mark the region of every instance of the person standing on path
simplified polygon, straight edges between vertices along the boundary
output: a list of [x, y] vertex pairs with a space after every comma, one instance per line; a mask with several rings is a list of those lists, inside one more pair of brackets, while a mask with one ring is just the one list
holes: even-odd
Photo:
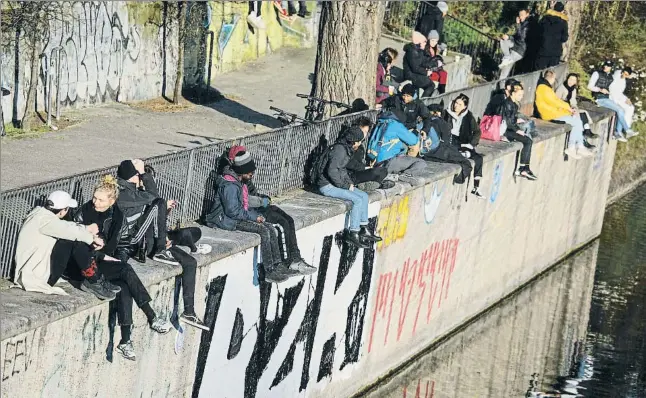
[[563, 51], [563, 46], [568, 42], [568, 17], [564, 14], [565, 6], [562, 2], [558, 2], [554, 5], [554, 9], [548, 10], [542, 18], [540, 24], [541, 42], [535, 62], [535, 70], [539, 70], [557, 66], [560, 62]]

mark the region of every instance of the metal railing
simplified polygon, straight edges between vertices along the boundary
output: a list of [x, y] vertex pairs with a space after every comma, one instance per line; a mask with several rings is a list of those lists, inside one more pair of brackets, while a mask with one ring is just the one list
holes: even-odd
[[[304, 187], [306, 175], [315, 153], [319, 153], [329, 144], [335, 141], [342, 126], [362, 116], [368, 116], [375, 121], [378, 111], [366, 111], [319, 122], [287, 127], [264, 133], [179, 151], [146, 159], [156, 169], [156, 177], [162, 197], [181, 201], [180, 208], [170, 213], [168, 225], [190, 222], [201, 219], [210, 208], [215, 198], [215, 170], [220, 157], [227, 148], [235, 144], [245, 145], [257, 164], [255, 183], [261, 192], [273, 196]], [[103, 175], [116, 173], [117, 165], [54, 180], [2, 192], [0, 217], [0, 269], [2, 278], [11, 277], [15, 247], [19, 230], [25, 217], [34, 206], [41, 205], [48, 194], [55, 190], [68, 191], [81, 204], [91, 199], [94, 186]], [[482, 115], [493, 91], [497, 88], [496, 81], [424, 99], [427, 104], [443, 101], [447, 105], [460, 93], [465, 92], [470, 98], [470, 109], [476, 115]], [[524, 84], [526, 93], [523, 101], [525, 105], [533, 103], [536, 84], [541, 71], [515, 77]], [[567, 72], [567, 65], [563, 64], [554, 69], [561, 82]]]
[[[449, 50], [470, 56], [472, 60], [471, 71], [477, 74], [486, 75], [496, 68], [502, 57], [498, 41], [493, 37], [487, 34], [454, 16], [447, 14], [444, 19], [443, 36]], [[390, 1], [384, 17], [383, 29], [406, 40], [410, 40], [420, 17], [426, 13], [428, 9], [435, 6], [426, 1]]]

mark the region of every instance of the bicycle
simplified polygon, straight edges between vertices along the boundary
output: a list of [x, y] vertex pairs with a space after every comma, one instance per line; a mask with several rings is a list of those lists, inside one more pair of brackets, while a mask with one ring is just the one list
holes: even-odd
[[309, 121], [302, 118], [295, 114], [287, 112], [286, 111], [276, 107], [270, 106], [271, 111], [275, 112], [274, 116], [277, 120], [281, 122], [282, 126], [294, 125], [298, 123], [309, 123]]
[[325, 107], [328, 105], [336, 106], [338, 108], [351, 109], [352, 107], [350, 105], [336, 101], [332, 101], [304, 94], [297, 94], [297, 97], [307, 99], [308, 103], [306, 107], [305, 119], [312, 122], [317, 121], [321, 121], [325, 115]]

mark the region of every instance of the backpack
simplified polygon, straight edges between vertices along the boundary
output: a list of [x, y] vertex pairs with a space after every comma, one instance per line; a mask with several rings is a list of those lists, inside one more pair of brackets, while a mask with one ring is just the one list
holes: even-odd
[[500, 141], [505, 132], [507, 128], [507, 124], [500, 115], [484, 115], [480, 123], [481, 138], [492, 141]]
[[327, 165], [329, 161], [329, 156], [334, 144], [324, 149], [324, 151], [313, 160], [308, 176], [310, 185], [315, 186], [317, 185], [320, 179], [324, 174], [326, 170]]
[[[420, 155], [423, 156], [427, 153], [434, 150], [439, 146], [440, 142], [440, 138], [437, 132], [434, 127], [431, 127], [429, 133], [428, 131], [427, 136], [426, 143], [420, 136], [420, 144], [419, 142], [420, 150]], [[430, 140], [430, 147], [425, 146]]]
[[[387, 130], [390, 123], [394, 121], [400, 121], [394, 113], [388, 111], [383, 113], [379, 118], [376, 123], [373, 131], [369, 139], [366, 152], [368, 158], [372, 161], [376, 160], [380, 152], [383, 145], [384, 145], [383, 138]], [[390, 142], [389, 145], [393, 145]]]

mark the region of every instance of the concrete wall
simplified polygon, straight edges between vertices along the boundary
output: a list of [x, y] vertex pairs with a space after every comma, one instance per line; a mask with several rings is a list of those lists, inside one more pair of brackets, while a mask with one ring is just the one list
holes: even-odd
[[[172, 97], [176, 73], [178, 45], [177, 30], [177, 9], [172, 3], [146, 2], [66, 2], [61, 13], [53, 18], [44, 41], [38, 83], [37, 110], [46, 113], [47, 66], [54, 75], [54, 88], [57, 82], [57, 48], [61, 47], [60, 102], [62, 106], [81, 106], [112, 101], [124, 102], [146, 100], [163, 96]], [[286, 46], [307, 47], [312, 46], [316, 19], [293, 18], [289, 20], [278, 18], [272, 2], [263, 2], [262, 15], [268, 29], [255, 31], [247, 24], [248, 2], [213, 2], [190, 3], [187, 15], [187, 43], [185, 49], [185, 86], [197, 86], [205, 84], [211, 69], [211, 76], [238, 68], [244, 63]], [[23, 117], [25, 106], [25, 97], [30, 85], [30, 55], [23, 37], [16, 41], [14, 31], [4, 29], [2, 35], [2, 82], [11, 88], [12, 95], [1, 97], [4, 122]], [[233, 22], [234, 27], [228, 40], [221, 26]], [[51, 94], [55, 104], [55, 88]], [[310, 3], [310, 8], [315, 12], [315, 6]]]
[[[539, 135], [535, 140], [532, 167], [540, 179], [534, 182], [514, 179], [513, 172], [519, 144], [483, 142], [478, 149], [485, 155], [483, 186], [487, 200], [466, 199], [468, 187], [451, 183], [456, 166], [430, 163], [431, 172], [413, 187], [401, 184], [388, 191], [373, 192], [370, 216], [385, 240], [373, 250], [358, 250], [342, 245], [341, 233], [345, 224], [344, 203], [303, 192], [280, 204], [295, 218], [303, 256], [320, 269], [317, 274], [276, 285], [257, 281], [256, 235], [207, 231], [205, 241], [214, 245], [214, 254], [200, 260], [195, 308], [212, 327], [212, 333], [202, 333], [192, 328], [165, 336], [154, 335], [147, 327], [140, 311], [136, 311], [133, 337], [138, 356], [136, 363], [125, 361], [117, 353], [111, 363], [106, 361], [110, 340], [106, 320], [108, 306], [67, 285], [70, 297], [50, 297], [13, 290], [0, 290], [2, 327], [2, 396], [36, 396], [213, 397], [348, 396], [375, 382], [378, 378], [490, 306], [600, 232], [616, 143], [600, 140], [600, 151], [595, 159], [563, 161], [564, 126], [538, 122]], [[173, 307], [173, 279], [180, 271], [170, 266], [135, 266], [154, 298], [153, 306], [168, 315]], [[609, 129], [609, 114], [593, 110], [594, 130], [605, 137]]]

